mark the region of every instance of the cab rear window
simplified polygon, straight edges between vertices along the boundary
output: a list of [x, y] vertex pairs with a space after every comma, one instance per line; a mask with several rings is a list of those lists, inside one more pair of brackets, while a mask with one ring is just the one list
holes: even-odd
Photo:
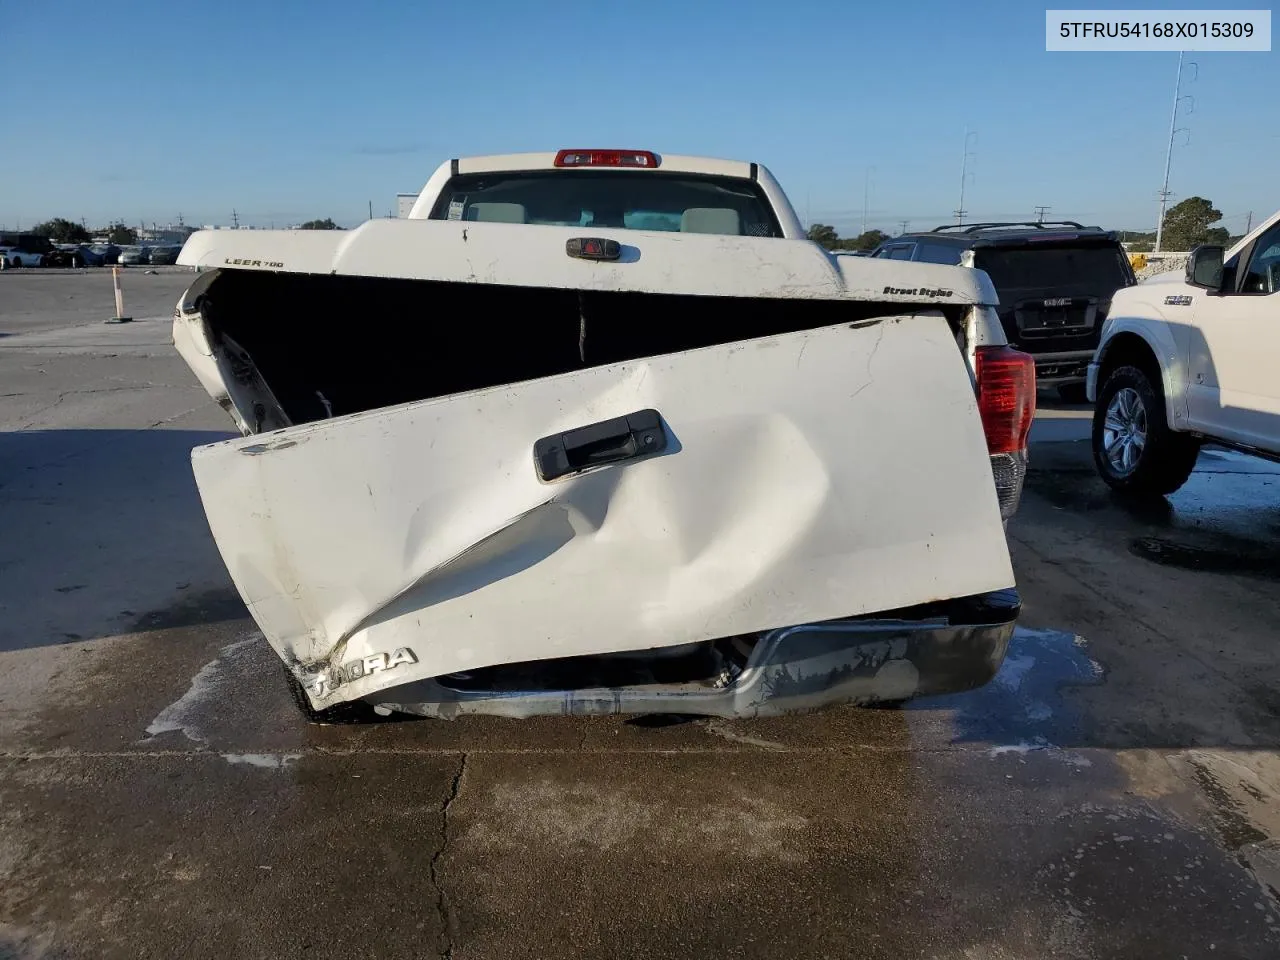
[[767, 237], [782, 237], [778, 221], [758, 184], [737, 178], [641, 171], [557, 170], [456, 176], [447, 183], [431, 213], [431, 219], [498, 222]]

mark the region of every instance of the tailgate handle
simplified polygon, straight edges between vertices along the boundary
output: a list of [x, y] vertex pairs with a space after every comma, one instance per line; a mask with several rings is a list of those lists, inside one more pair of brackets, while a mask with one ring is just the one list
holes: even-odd
[[533, 452], [536, 471], [541, 480], [550, 481], [594, 467], [628, 462], [663, 452], [667, 446], [667, 438], [660, 414], [655, 409], [645, 409], [628, 415], [584, 426], [542, 438], [535, 442]]

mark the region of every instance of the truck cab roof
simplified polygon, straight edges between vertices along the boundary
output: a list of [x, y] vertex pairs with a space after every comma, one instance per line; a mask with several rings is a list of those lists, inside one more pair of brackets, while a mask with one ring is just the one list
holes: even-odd
[[716, 179], [726, 184], [739, 180], [748, 191], [759, 194], [769, 209], [764, 221], [776, 219], [776, 235], [791, 239], [804, 239], [805, 231], [787, 196], [769, 170], [761, 164], [754, 162], [626, 149], [560, 149], [562, 150], [452, 158], [440, 164], [420, 192], [406, 219], [448, 219], [449, 215], [442, 198], [459, 179], [490, 174], [530, 175], [536, 177], [561, 177], [590, 176], [598, 181], [600, 176], [647, 177], [693, 180]]

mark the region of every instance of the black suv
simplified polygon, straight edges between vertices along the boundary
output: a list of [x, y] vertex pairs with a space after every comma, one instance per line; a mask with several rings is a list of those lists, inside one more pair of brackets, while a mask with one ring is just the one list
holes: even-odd
[[1095, 351], [1115, 290], [1136, 283], [1128, 258], [1115, 232], [1070, 221], [1027, 222], [941, 226], [927, 233], [903, 234], [879, 245], [872, 257], [969, 266], [984, 270], [990, 276], [1000, 299], [998, 311], [1009, 344], [1035, 356], [1038, 386], [1057, 386], [1064, 399], [1083, 400], [1086, 369]]

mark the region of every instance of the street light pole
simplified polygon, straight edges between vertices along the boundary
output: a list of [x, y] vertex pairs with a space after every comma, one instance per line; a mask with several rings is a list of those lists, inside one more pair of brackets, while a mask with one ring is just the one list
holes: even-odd
[[864, 202], [863, 207], [861, 233], [865, 234], [867, 230], [867, 225], [869, 201], [869, 187], [871, 174], [875, 167], [867, 167], [864, 182]]
[[957, 217], [957, 225], [963, 225], [963, 218], [967, 212], [964, 208], [964, 194], [968, 177], [967, 162], [970, 157], [969, 144], [970, 137], [976, 136], [976, 132], [970, 132], [966, 125], [965, 129], [963, 150], [959, 206], [955, 212]]
[[1180, 89], [1184, 56], [1184, 52], [1180, 50], [1179, 55], [1174, 97], [1162, 187], [1159, 196], [1159, 212], [1156, 235], [1153, 251], [1157, 253], [1161, 251], [1161, 245], [1166, 206], [1169, 195], [1168, 185], [1171, 165], [1171, 158], [1175, 135], [1178, 106], [1181, 98]]

